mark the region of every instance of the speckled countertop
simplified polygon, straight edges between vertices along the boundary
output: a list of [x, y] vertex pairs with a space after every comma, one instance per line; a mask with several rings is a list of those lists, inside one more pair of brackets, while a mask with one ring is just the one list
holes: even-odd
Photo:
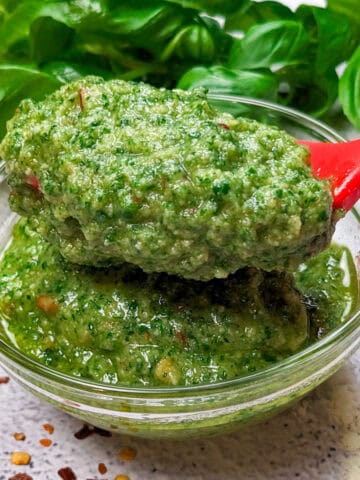
[[[105, 437], [95, 434], [79, 441], [73, 435], [82, 428], [83, 423], [44, 403], [21, 388], [10, 379], [9, 383], [0, 384], [0, 480], [6, 480], [18, 473], [28, 473], [35, 480], [53, 480], [60, 479], [57, 473], [60, 468], [71, 467], [79, 480], [112, 480], [119, 474], [127, 475], [132, 480], [338, 480], [360, 480], [360, 350], [338, 373], [291, 409], [263, 424], [246, 428], [235, 434], [188, 442], [151, 441], [121, 436]], [[31, 454], [32, 460], [29, 466], [14, 466], [10, 461], [10, 453], [19, 449]], [[123, 447], [132, 447], [137, 453], [133, 462], [121, 460], [119, 453]], [[16, 432], [23, 432], [27, 438], [23, 441], [16, 441], [12, 435]], [[43, 447], [38, 441], [45, 438], [53, 440], [50, 447]], [[42, 428], [47, 422], [54, 426], [54, 431], [51, 435]], [[99, 463], [104, 463], [108, 471], [102, 476], [98, 470]], [[282, 2], [294, 7], [305, 1], [289, 0]], [[323, 0], [314, 0], [308, 3], [323, 5]], [[0, 365], [0, 377], [5, 374]]]

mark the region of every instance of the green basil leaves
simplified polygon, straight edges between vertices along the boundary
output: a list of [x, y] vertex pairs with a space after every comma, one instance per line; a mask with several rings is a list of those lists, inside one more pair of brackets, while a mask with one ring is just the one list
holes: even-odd
[[[294, 12], [279, 2], [272, 0], [140, 0], [136, 2], [122, 2], [115, 0], [0, 0], [0, 137], [5, 131], [5, 124], [22, 98], [40, 98], [63, 83], [91, 74], [112, 78], [149, 82], [157, 86], [188, 88], [201, 86], [211, 91], [264, 98], [299, 108], [316, 116], [325, 115], [338, 97], [345, 113], [352, 123], [360, 128], [359, 112], [360, 28], [360, 17], [357, 0], [329, 0], [326, 9], [303, 4]], [[348, 65], [339, 82], [337, 73], [344, 62]]]

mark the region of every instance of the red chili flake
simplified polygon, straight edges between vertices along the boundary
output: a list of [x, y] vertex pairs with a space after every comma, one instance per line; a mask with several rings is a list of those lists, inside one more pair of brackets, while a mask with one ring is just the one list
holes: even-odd
[[18, 473], [8, 479], [9, 480], [33, 480], [33, 477], [25, 473]]
[[49, 434], [53, 434], [54, 430], [54, 429], [53, 425], [52, 425], [48, 423], [44, 424], [43, 425], [43, 429], [49, 433]]
[[52, 296], [48, 295], [39, 295], [37, 298], [36, 303], [37, 307], [47, 313], [54, 313], [58, 310], [58, 306], [55, 300]]
[[46, 447], [50, 447], [52, 445], [52, 441], [53, 440], [49, 439], [43, 438], [45, 439], [40, 439], [39, 442], [42, 446]]
[[105, 464], [103, 463], [99, 463], [98, 468], [99, 473], [102, 475], [106, 474], [107, 472], [107, 468]]
[[7, 384], [10, 380], [10, 378], [6, 376], [2, 376], [4, 377], [0, 377], [0, 384]]
[[221, 123], [218, 124], [218, 125], [223, 128], [227, 130], [230, 130], [230, 128], [227, 124]]
[[57, 472], [60, 477], [64, 480], [77, 480], [77, 478], [75, 474], [71, 468], [69, 467], [66, 467], [62, 468]]
[[77, 432], [74, 435], [76, 439], [82, 440], [88, 437], [94, 433], [94, 430], [89, 427], [88, 425], [84, 424], [82, 428]]
[[139, 197], [135, 195], [132, 196], [133, 203], [135, 203], [137, 205], [141, 205], [143, 202], [143, 200]]
[[78, 97], [79, 105], [81, 110], [84, 111], [85, 107], [85, 103], [84, 90], [81, 86], [78, 91]]
[[40, 190], [40, 184], [38, 178], [34, 175], [32, 174], [27, 176], [25, 181], [26, 183], [27, 184], [33, 188], [37, 191], [39, 192]]
[[109, 431], [102, 429], [98, 427], [92, 427], [88, 425], [84, 424], [84, 425], [79, 431], [74, 434], [75, 438], [82, 440], [88, 437], [93, 434], [97, 434], [104, 437], [110, 437], [113, 435]]
[[185, 334], [181, 331], [179, 331], [175, 333], [175, 335], [176, 337], [183, 346], [187, 343], [187, 338]]
[[95, 433], [103, 437], [111, 437], [112, 435], [112, 433], [106, 430], [102, 429], [98, 427], [94, 427], [94, 433]]

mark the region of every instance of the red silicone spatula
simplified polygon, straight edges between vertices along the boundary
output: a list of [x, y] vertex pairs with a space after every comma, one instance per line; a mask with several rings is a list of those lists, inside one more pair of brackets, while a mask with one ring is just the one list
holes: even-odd
[[327, 143], [307, 141], [299, 141], [297, 142], [308, 147], [311, 154], [310, 160], [314, 175], [320, 178], [330, 178], [332, 181], [332, 188], [334, 203], [333, 202], [334, 209], [340, 209], [350, 210], [360, 197], [360, 139], [341, 143]]

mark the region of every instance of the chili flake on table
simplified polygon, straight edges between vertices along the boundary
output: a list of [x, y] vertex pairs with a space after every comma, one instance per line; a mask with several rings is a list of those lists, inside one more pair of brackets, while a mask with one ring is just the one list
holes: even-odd
[[107, 468], [105, 464], [103, 463], [99, 463], [98, 468], [99, 473], [102, 475], [105, 475], [103, 474], [107, 473]]
[[78, 439], [78, 440], [82, 440], [92, 435], [93, 434], [97, 434], [103, 437], [110, 437], [112, 436], [111, 432], [108, 431], [103, 429], [85, 424], [84, 424], [82, 428], [78, 431], [74, 433], [74, 437]]
[[58, 475], [64, 480], [77, 480], [77, 478], [75, 474], [71, 468], [69, 467], [64, 467], [58, 470]]
[[50, 447], [52, 444], [52, 440], [44, 438], [42, 439], [40, 439], [39, 442], [43, 447]]
[[33, 477], [25, 473], [18, 473], [8, 479], [9, 480], [33, 480]]
[[49, 434], [53, 434], [54, 430], [54, 426], [48, 423], [44, 423], [46, 424], [43, 424], [43, 429], [49, 433]]

